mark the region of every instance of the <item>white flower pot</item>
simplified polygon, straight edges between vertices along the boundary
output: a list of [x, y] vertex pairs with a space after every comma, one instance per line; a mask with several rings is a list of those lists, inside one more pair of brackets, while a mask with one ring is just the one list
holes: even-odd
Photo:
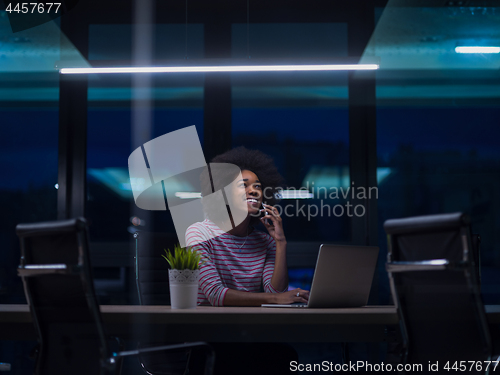
[[195, 309], [197, 305], [198, 286], [199, 274], [199, 269], [195, 270], [191, 270], [185, 269], [186, 270], [169, 269], [169, 282], [171, 306], [172, 309]]

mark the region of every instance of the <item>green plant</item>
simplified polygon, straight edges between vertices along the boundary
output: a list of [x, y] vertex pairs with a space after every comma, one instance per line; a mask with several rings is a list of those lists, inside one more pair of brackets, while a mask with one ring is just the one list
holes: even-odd
[[181, 248], [180, 244], [175, 244], [173, 252], [165, 249], [165, 255], [162, 254], [162, 256], [169, 264], [172, 269], [184, 270], [185, 269], [194, 270], [198, 269], [202, 256], [198, 252], [191, 248]]

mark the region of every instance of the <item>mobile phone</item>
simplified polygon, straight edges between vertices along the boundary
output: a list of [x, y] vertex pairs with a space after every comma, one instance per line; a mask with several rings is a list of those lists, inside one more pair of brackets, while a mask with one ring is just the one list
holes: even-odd
[[[261, 205], [263, 210], [260, 213], [260, 214], [259, 218], [264, 217], [267, 215], [269, 215], [265, 210], [264, 204], [262, 201]], [[271, 220], [265, 220], [265, 223], [270, 225], [273, 226], [273, 224]]]

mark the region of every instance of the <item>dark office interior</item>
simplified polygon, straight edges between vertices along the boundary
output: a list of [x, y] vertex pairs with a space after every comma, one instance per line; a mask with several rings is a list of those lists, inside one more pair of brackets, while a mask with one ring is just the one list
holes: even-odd
[[[471, 244], [477, 254], [474, 264], [477, 298], [484, 306], [496, 306], [495, 318], [487, 314], [493, 342], [500, 325], [500, 202], [500, 0], [418, 0], [282, 1], [238, 0], [112, 1], [78, 0], [63, 2], [64, 15], [30, 27], [25, 19], [11, 17], [6, 0], [0, 6], [0, 157], [4, 172], [0, 181], [0, 305], [27, 305], [25, 290], [18, 269], [22, 252], [16, 225], [84, 217], [88, 225], [90, 265], [98, 305], [139, 305], [135, 268], [136, 231], [175, 235], [174, 223], [169, 210], [143, 210], [134, 202], [128, 168], [129, 155], [145, 142], [194, 124], [207, 162], [215, 156], [239, 146], [262, 151], [273, 158], [288, 190], [301, 189], [312, 193], [308, 199], [282, 198], [280, 206], [292, 205], [292, 215], [282, 215], [287, 238], [289, 288], [310, 289], [320, 244], [375, 246], [380, 248], [368, 304], [394, 306], [387, 263], [393, 260], [390, 245], [396, 253], [398, 227], [383, 226], [390, 219], [457, 213], [464, 213]], [[377, 70], [299, 71], [276, 72], [100, 74], [60, 75], [60, 67], [160, 66], [170, 62], [203, 61], [212, 59], [244, 61], [327, 63], [331, 64], [376, 62]], [[320, 338], [317, 342], [275, 338], [268, 341], [290, 342], [302, 363], [395, 362], [402, 359], [400, 322], [385, 327], [385, 339], [367, 341]], [[32, 374], [37, 363], [32, 350], [37, 344], [37, 335], [13, 333], [4, 317], [0, 324], [0, 363], [8, 363], [12, 374]], [[121, 374], [145, 374], [136, 358], [125, 358]], [[499, 47], [497, 52], [458, 53], [461, 46]], [[342, 215], [317, 212], [322, 205], [343, 207]], [[340, 194], [347, 189], [371, 189], [371, 196]], [[135, 349], [138, 343], [130, 334], [125, 341], [126, 349]], [[490, 343], [497, 357], [484, 357], [484, 361], [498, 358], [500, 346]], [[347, 204], [358, 209], [348, 215]], [[429, 335], [422, 345], [434, 341]], [[190, 338], [181, 341], [210, 341]]]

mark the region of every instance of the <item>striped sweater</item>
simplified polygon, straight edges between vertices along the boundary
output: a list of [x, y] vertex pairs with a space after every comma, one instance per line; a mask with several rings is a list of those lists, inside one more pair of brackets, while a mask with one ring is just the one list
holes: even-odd
[[186, 242], [188, 246], [193, 246], [202, 253], [204, 259], [200, 268], [200, 278], [198, 294], [198, 304], [210, 304], [214, 306], [223, 306], [226, 293], [230, 289], [249, 292], [260, 292], [262, 285], [264, 292], [277, 293], [284, 292], [274, 289], [271, 283], [274, 267], [276, 247], [274, 239], [269, 235], [260, 231], [254, 230], [246, 237], [237, 237], [224, 232], [210, 220], [205, 220], [190, 226], [186, 232]]

